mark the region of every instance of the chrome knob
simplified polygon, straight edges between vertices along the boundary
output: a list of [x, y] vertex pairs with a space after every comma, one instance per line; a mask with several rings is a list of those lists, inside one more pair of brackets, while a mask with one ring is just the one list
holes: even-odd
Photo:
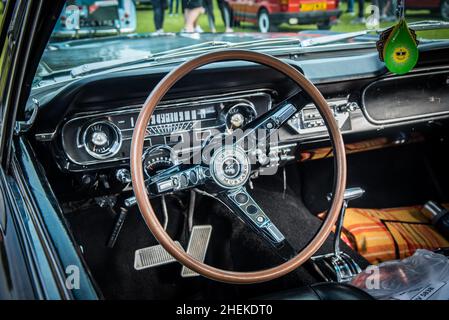
[[240, 128], [244, 123], [244, 117], [241, 113], [237, 113], [232, 115], [230, 121], [233, 127], [236, 128]]
[[129, 208], [130, 208], [137, 204], [137, 201], [135, 196], [133, 196], [129, 198], [124, 201], [126, 207]]
[[118, 169], [115, 174], [116, 179], [120, 182], [124, 184], [130, 183], [132, 181], [131, 179], [131, 175], [128, 169], [122, 168], [123, 169]]

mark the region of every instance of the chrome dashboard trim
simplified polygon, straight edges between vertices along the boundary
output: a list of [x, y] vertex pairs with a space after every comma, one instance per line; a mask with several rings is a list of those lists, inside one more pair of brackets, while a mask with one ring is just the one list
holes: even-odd
[[372, 124], [382, 126], [382, 125], [393, 124], [402, 122], [406, 122], [416, 120], [420, 120], [431, 119], [435, 117], [439, 117], [449, 115], [449, 111], [437, 112], [419, 115], [415, 116], [411, 116], [399, 118], [388, 120], [376, 120], [371, 117], [369, 113], [366, 109], [365, 102], [365, 95], [367, 90], [376, 84], [381, 82], [392, 81], [399, 80], [397, 79], [414, 78], [424, 76], [448, 73], [448, 82], [449, 80], [449, 69], [444, 70], [435, 72], [436, 71], [430, 71], [422, 73], [418, 73], [410, 74], [402, 76], [397, 76], [385, 78], [375, 81], [369, 84], [363, 91], [361, 97], [361, 104], [360, 108], [368, 121]]
[[[250, 104], [252, 102], [244, 100], [256, 96], [268, 96], [270, 101], [268, 107], [268, 111], [272, 106], [272, 98], [278, 94], [275, 90], [267, 89], [258, 89], [256, 90], [239, 91], [239, 92], [220, 95], [214, 95], [202, 96], [184, 99], [177, 99], [166, 101], [157, 106], [158, 108], [169, 109], [175, 107], [198, 106], [209, 103], [226, 102], [240, 100]], [[113, 111], [106, 112], [98, 111], [79, 113], [64, 123], [60, 130], [60, 134], [63, 152], [64, 155], [68, 161], [76, 165], [86, 168], [93, 165], [104, 163], [111, 163], [129, 160], [129, 157], [119, 157], [101, 160], [93, 160], [81, 162], [75, 160], [66, 152], [66, 148], [64, 136], [64, 131], [67, 125], [72, 122], [77, 120], [96, 117], [96, 116], [106, 118], [109, 116], [140, 112], [141, 108], [141, 105], [134, 104], [129, 106], [120, 107]], [[200, 128], [205, 130], [215, 128], [221, 128], [219, 127]], [[132, 139], [127, 137], [121, 140], [125, 141]], [[52, 141], [54, 138], [56, 133], [52, 133]], [[178, 132], [181, 133], [189, 132], [184, 130]], [[129, 131], [129, 129], [119, 130], [122, 131]], [[36, 138], [40, 135], [36, 134]]]
[[[190, 106], [190, 103], [197, 101], [195, 105], [200, 105], [205, 103], [216, 102], [226, 102], [232, 100], [264, 95], [270, 95], [270, 97], [277, 94], [275, 90], [267, 89], [260, 89], [256, 90], [239, 91], [235, 93], [221, 94], [202, 96], [190, 98], [183, 98], [165, 101], [158, 105], [157, 108], [164, 108], [177, 107]], [[75, 117], [70, 118], [65, 125], [69, 122], [77, 119], [84, 118], [87, 116], [97, 115], [103, 115], [103, 116], [120, 114], [133, 112], [138, 111], [142, 108], [142, 104], [134, 104], [130, 105], [116, 108], [116, 110], [107, 112], [99, 111], [95, 111], [83, 112], [77, 113]], [[135, 109], [128, 109], [132, 107]], [[205, 99], [211, 99], [206, 101]]]
[[40, 142], [47, 142], [52, 141], [55, 136], [56, 136], [57, 132], [57, 130], [56, 130], [52, 132], [40, 133], [35, 134], [35, 139]]

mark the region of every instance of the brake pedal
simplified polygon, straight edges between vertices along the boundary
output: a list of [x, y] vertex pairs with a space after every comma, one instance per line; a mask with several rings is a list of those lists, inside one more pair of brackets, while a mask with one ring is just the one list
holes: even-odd
[[[161, 245], [157, 245], [145, 248], [136, 250], [135, 253], [134, 266], [135, 270], [141, 270], [158, 266], [164, 265], [169, 263], [176, 262], [176, 259], [171, 256]], [[175, 241], [176, 245], [178, 245], [182, 250], [182, 247], [178, 241]]]
[[[201, 226], [194, 226], [192, 230], [187, 249], [187, 253], [194, 258], [200, 262], [204, 262], [212, 230], [212, 225], [203, 225]], [[183, 267], [181, 272], [181, 276], [185, 278], [190, 277], [199, 276], [199, 274], [192, 270], [184, 266]]]

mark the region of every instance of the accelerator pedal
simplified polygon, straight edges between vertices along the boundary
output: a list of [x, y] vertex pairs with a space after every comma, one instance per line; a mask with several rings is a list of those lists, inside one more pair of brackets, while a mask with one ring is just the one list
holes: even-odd
[[[137, 250], [135, 252], [134, 266], [135, 270], [141, 270], [158, 266], [164, 265], [169, 263], [176, 262], [176, 260], [160, 245], [153, 246]], [[178, 241], [174, 241], [181, 249], [182, 247]]]
[[[212, 225], [202, 225], [193, 227], [187, 249], [187, 253], [194, 258], [200, 262], [204, 262], [212, 230]], [[199, 276], [199, 274], [192, 270], [184, 266], [183, 267], [181, 273], [182, 278]]]

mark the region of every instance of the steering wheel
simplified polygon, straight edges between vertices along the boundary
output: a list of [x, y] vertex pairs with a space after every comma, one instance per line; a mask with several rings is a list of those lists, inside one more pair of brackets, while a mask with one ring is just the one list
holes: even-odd
[[[161, 245], [179, 262], [194, 271], [210, 279], [227, 283], [248, 284], [268, 281], [282, 276], [296, 269], [309, 259], [322, 245], [327, 238], [336, 222], [342, 205], [346, 179], [346, 163], [344, 143], [336, 121], [326, 101], [317, 88], [296, 69], [276, 58], [257, 52], [242, 50], [221, 50], [199, 56], [180, 65], [164, 77], [147, 98], [136, 122], [132, 140], [130, 160], [131, 164], [132, 184], [140, 211], [149, 229]], [[145, 137], [148, 123], [156, 107], [169, 90], [181, 79], [194, 70], [211, 63], [236, 60], [252, 62], [267, 66], [282, 73], [296, 83], [301, 88], [300, 92], [273, 107], [269, 111], [253, 120], [244, 127], [243, 134], [238, 140], [217, 148], [211, 158], [209, 165], [180, 163], [157, 174], [149, 181], [145, 179], [142, 160]], [[324, 221], [312, 240], [299, 252], [295, 251], [278, 228], [273, 223], [247, 191], [245, 187], [250, 177], [252, 165], [249, 160], [248, 151], [241, 147], [241, 139], [248, 138], [258, 130], [264, 130], [266, 135], [257, 136], [256, 143], [267, 144], [267, 139], [294, 115], [310, 102], [315, 104], [322, 116], [327, 127], [334, 150], [335, 172], [332, 203]], [[213, 267], [197, 260], [190, 256], [172, 240], [158, 220], [150, 201], [150, 197], [201, 186], [208, 185], [214, 187], [220, 200], [228, 206], [236, 215], [274, 248], [286, 261], [274, 267], [260, 271], [244, 272], [229, 271]]]

